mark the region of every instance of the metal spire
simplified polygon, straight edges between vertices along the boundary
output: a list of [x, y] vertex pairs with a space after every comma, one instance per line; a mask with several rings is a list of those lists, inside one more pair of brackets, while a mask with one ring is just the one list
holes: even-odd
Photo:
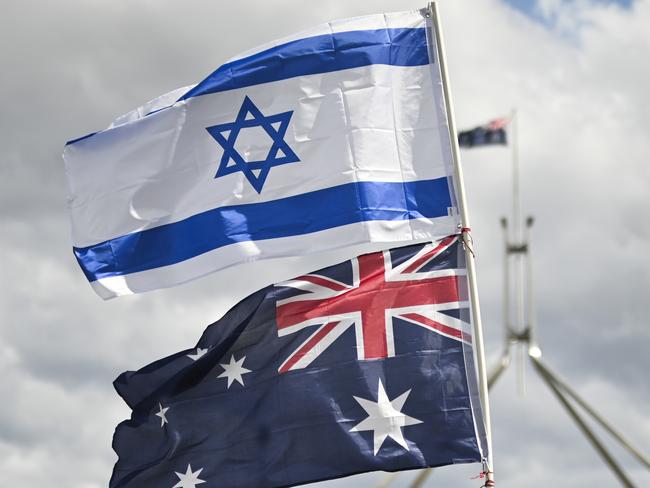
[[[622, 467], [614, 458], [584, 419], [577, 407], [597, 423], [616, 441], [644, 466], [650, 470], [650, 459], [636, 448], [567, 384], [548, 368], [542, 361], [542, 351], [537, 342], [534, 314], [532, 267], [530, 256], [531, 229], [534, 223], [534, 218], [529, 215], [523, 223], [521, 219], [521, 203], [519, 175], [519, 161], [517, 111], [513, 110], [511, 119], [512, 169], [513, 228], [509, 229], [508, 220], [504, 217], [500, 220], [504, 242], [503, 303], [503, 319], [504, 335], [503, 350], [497, 363], [490, 372], [487, 379], [488, 388], [492, 387], [511, 363], [513, 351], [517, 354], [518, 378], [518, 391], [524, 395], [524, 368], [526, 356], [531, 361], [534, 370], [548, 387], [623, 487], [635, 487]], [[429, 468], [421, 471], [411, 484], [410, 488], [422, 488], [433, 470]]]

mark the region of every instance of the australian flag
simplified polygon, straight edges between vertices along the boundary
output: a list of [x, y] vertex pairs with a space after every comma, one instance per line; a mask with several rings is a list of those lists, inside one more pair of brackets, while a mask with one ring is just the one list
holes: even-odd
[[155, 362], [136, 372], [124, 372], [115, 382], [116, 389], [133, 411], [131, 418], [117, 426], [113, 446], [119, 457], [110, 482], [110, 488], [284, 487], [376, 470], [392, 471], [482, 461], [486, 455], [485, 436], [476, 384], [464, 255], [459, 237], [454, 235], [435, 242], [368, 254], [258, 291], [237, 304], [223, 318], [208, 327], [195, 347]]
[[491, 145], [507, 145], [507, 134], [505, 128], [511, 120], [504, 118], [499, 118], [491, 121], [486, 125], [477, 127], [473, 129], [459, 132], [458, 137], [459, 146], [465, 148], [470, 148], [478, 146]]

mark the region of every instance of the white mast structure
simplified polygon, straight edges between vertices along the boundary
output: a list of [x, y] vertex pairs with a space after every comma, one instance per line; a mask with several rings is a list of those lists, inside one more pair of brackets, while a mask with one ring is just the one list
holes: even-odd
[[624, 448], [644, 466], [650, 470], [650, 460], [631, 445], [631, 443], [600, 415], [565, 382], [549, 369], [542, 360], [542, 351], [536, 340], [536, 326], [534, 318], [532, 275], [532, 265], [530, 254], [531, 231], [534, 221], [532, 216], [527, 217], [524, 226], [521, 215], [521, 202], [519, 168], [517, 111], [513, 110], [511, 120], [513, 213], [513, 228], [510, 234], [506, 217], [501, 218], [504, 242], [504, 284], [503, 293], [504, 347], [499, 361], [488, 377], [488, 388], [493, 385], [510, 364], [512, 348], [517, 347], [519, 363], [518, 374], [519, 393], [524, 394], [524, 360], [527, 355], [536, 371], [563, 407], [624, 488], [635, 486], [621, 467], [587, 423], [575, 406], [578, 406], [604, 429]]
[[[492, 387], [511, 363], [511, 358], [514, 348], [518, 361], [518, 392], [523, 395], [525, 391], [525, 360], [527, 356], [538, 374], [622, 486], [629, 488], [634, 488], [634, 484], [621, 466], [615, 459], [586, 421], [584, 413], [602, 427], [607, 433], [644, 466], [650, 470], [650, 459], [633, 446], [630, 442], [599, 414], [574, 390], [542, 361], [542, 351], [537, 342], [534, 315], [532, 277], [532, 263], [530, 257], [531, 228], [534, 222], [533, 216], [529, 216], [522, 223], [519, 166], [518, 128], [517, 111], [513, 110], [511, 117], [512, 175], [512, 199], [513, 227], [509, 230], [507, 218], [503, 217], [501, 221], [504, 242], [503, 301], [503, 314], [504, 340], [502, 353], [497, 364], [488, 376], [488, 388]], [[411, 484], [409, 488], [422, 488], [433, 470], [429, 468], [421, 471]], [[391, 474], [385, 478], [379, 486], [388, 488], [397, 475]], [[582, 408], [582, 415], [576, 407]]]

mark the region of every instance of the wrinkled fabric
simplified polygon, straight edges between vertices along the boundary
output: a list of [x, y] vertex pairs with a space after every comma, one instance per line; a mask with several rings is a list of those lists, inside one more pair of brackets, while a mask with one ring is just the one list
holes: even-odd
[[[450, 140], [437, 63], [430, 53], [425, 19], [419, 11], [356, 18], [328, 23], [236, 57], [195, 85], [163, 95], [117, 119], [108, 129], [70, 142], [64, 150], [74, 253], [89, 282], [100, 296], [107, 298], [173, 286], [241, 263], [290, 256], [301, 256], [370, 243], [387, 244], [433, 239], [455, 232], [458, 224], [452, 178]], [[266, 123], [234, 122], [247, 105]]]
[[[482, 461], [485, 441], [474, 370], [470, 318], [463, 248], [456, 235], [430, 244], [411, 246], [367, 255], [260, 290], [239, 303], [221, 319], [208, 327], [196, 346], [119, 377], [114, 386], [133, 411], [131, 419], [117, 426], [113, 446], [119, 457], [110, 484], [111, 488], [161, 488], [178, 484], [189, 470], [207, 486], [268, 488], [289, 486], [374, 470], [390, 471]], [[383, 393], [386, 398], [378, 419], [370, 420], [373, 404], [379, 403]], [[394, 435], [381, 437], [381, 430], [368, 429], [368, 423], [381, 422]], [[233, 364], [240, 364], [239, 375], [226, 374]]]

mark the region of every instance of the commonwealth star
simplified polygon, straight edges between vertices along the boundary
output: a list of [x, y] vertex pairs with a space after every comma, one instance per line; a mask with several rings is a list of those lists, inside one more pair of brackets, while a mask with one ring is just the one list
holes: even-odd
[[410, 450], [403, 435], [402, 428], [406, 426], [422, 423], [422, 421], [406, 415], [401, 411], [411, 391], [410, 389], [393, 400], [389, 400], [381, 380], [379, 380], [377, 402], [361, 398], [354, 396], [355, 399], [367, 413], [368, 417], [359, 423], [350, 430], [352, 432], [367, 431], [369, 430], [373, 431], [374, 454], [376, 455], [383, 444], [387, 437], [390, 437], [406, 450]]
[[224, 368], [224, 372], [223, 372], [217, 377], [220, 378], [224, 377], [227, 378], [227, 388], [230, 388], [231, 385], [235, 380], [243, 386], [244, 386], [243, 375], [252, 371], [243, 367], [243, 363], [247, 357], [245, 356], [238, 360], [235, 360], [234, 355], [232, 355], [229, 364], [219, 364]]
[[161, 421], [161, 427], [163, 427], [168, 421], [166, 417], [166, 413], [169, 409], [169, 407], [167, 407], [163, 408], [160, 402], [159, 404], [159, 411], [155, 415], [160, 417]]
[[174, 473], [179, 477], [179, 481], [171, 488], [196, 488], [196, 485], [203, 483], [205, 483], [205, 481], [198, 478], [203, 469], [202, 468], [193, 473], [193, 471], [189, 463], [185, 474], [177, 472]]

